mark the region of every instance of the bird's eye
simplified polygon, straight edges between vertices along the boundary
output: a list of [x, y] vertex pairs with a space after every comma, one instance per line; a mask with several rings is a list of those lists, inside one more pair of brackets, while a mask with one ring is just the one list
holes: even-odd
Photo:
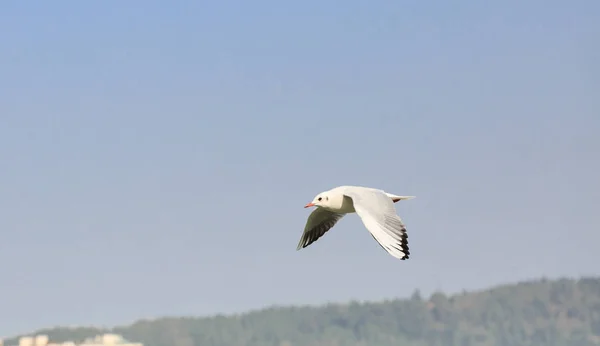
[[322, 199], [322, 197], [320, 197], [319, 196], [318, 201], [321, 201]]

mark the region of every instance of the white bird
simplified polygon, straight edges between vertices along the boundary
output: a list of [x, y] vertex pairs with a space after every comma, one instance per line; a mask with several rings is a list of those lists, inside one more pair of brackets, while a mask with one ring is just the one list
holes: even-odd
[[306, 204], [305, 208], [315, 206], [317, 207], [309, 216], [303, 233], [298, 245], [297, 250], [307, 247], [321, 237], [339, 221], [345, 214], [356, 213], [361, 218], [364, 225], [381, 247], [394, 257], [403, 260], [408, 259], [410, 254], [408, 243], [408, 238], [405, 226], [396, 212], [394, 204], [399, 201], [411, 199], [416, 196], [397, 196], [378, 189], [355, 186], [341, 186], [318, 194], [310, 203]]

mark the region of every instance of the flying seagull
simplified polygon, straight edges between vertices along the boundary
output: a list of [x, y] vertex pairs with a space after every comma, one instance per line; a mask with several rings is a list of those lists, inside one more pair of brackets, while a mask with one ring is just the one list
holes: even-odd
[[306, 204], [305, 208], [316, 206], [315, 210], [309, 216], [302, 236], [297, 246], [297, 250], [307, 247], [321, 237], [339, 221], [345, 214], [356, 213], [361, 218], [364, 225], [380, 246], [392, 256], [401, 260], [405, 260], [409, 258], [408, 238], [405, 226], [400, 218], [396, 213], [394, 203], [414, 198], [414, 196], [397, 196], [378, 189], [355, 186], [341, 186], [318, 194], [310, 203]]

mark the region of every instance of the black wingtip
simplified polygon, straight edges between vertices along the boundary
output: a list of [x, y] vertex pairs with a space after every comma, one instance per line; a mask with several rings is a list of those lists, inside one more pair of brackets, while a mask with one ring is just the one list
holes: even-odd
[[401, 259], [402, 260], [406, 260], [410, 258], [410, 251], [408, 243], [408, 235], [405, 227], [403, 230], [401, 237], [401, 248], [404, 255]]

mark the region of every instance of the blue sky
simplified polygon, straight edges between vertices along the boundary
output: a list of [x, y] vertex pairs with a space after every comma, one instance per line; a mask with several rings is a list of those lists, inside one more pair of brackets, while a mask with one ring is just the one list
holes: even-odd
[[[487, 2], [347, 1], [343, 4], [310, 0], [293, 3], [270, 1], [168, 2], [134, 1], [3, 2], [0, 6], [0, 225], [0, 335], [7, 336], [56, 325], [113, 325], [166, 315], [199, 315], [237, 312], [275, 304], [305, 304], [404, 297], [419, 289], [427, 295], [436, 290], [451, 292], [538, 277], [598, 275], [600, 259], [597, 215], [600, 196], [600, 63], [600, 4], [596, 1], [510, 1]], [[295, 250], [309, 212], [301, 207], [319, 192], [343, 184], [378, 187], [395, 194], [417, 195], [416, 199], [396, 204], [408, 228], [412, 257], [407, 261], [394, 260], [375, 243], [355, 214], [346, 218], [318, 242], [299, 252]]]

